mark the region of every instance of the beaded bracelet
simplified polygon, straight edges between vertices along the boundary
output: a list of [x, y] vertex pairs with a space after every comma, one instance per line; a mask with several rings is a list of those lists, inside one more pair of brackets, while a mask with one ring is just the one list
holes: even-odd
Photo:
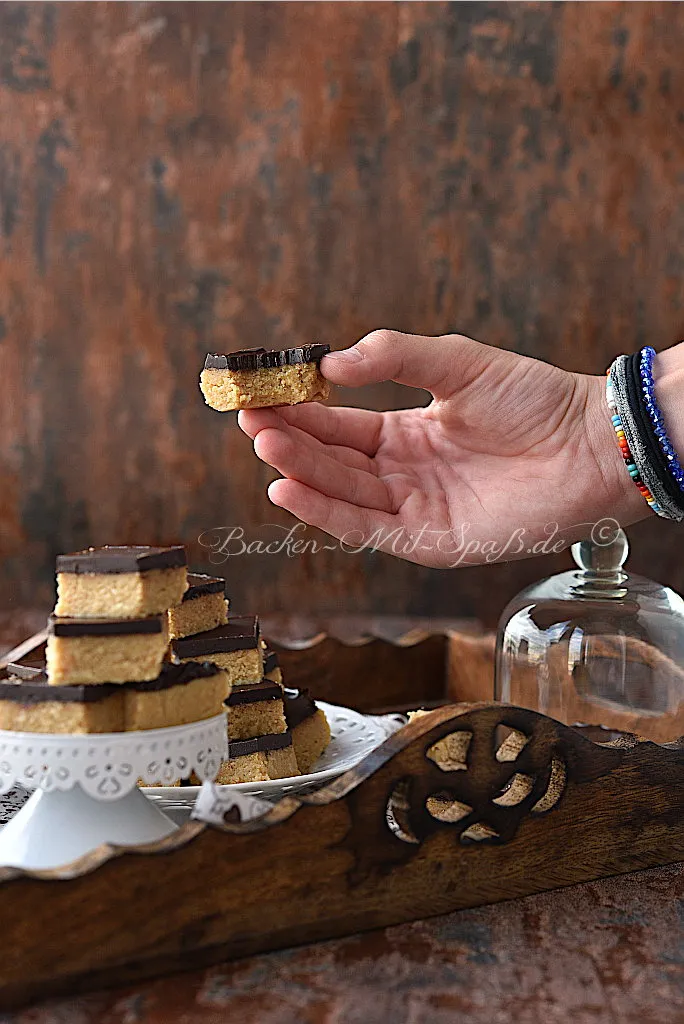
[[611, 415], [611, 419], [622, 455], [629, 473], [640, 492], [654, 512], [660, 515], [665, 513], [643, 481], [630, 451], [616, 403], [610, 367], [607, 372], [606, 391], [606, 399]]
[[680, 490], [684, 492], [684, 471], [666, 431], [662, 415], [656, 403], [654, 391], [653, 362], [656, 353], [652, 347], [646, 346], [640, 352], [640, 375], [644, 400], [658, 444], [665, 458], [668, 470], [678, 485]]

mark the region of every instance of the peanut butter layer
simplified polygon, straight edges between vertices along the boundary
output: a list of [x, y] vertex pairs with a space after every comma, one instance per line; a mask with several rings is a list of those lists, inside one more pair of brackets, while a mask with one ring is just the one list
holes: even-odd
[[159, 675], [168, 645], [168, 630], [166, 618], [156, 617], [135, 621], [112, 622], [101, 620], [56, 619], [52, 616], [48, 625], [49, 632], [46, 648], [47, 673], [50, 685], [120, 683], [153, 679]]
[[228, 612], [229, 604], [222, 591], [202, 593], [189, 600], [183, 600], [168, 610], [170, 639], [174, 640], [190, 636], [197, 633], [205, 632], [226, 623], [228, 619]]
[[331, 739], [330, 729], [325, 715], [322, 709], [317, 708], [312, 716], [307, 717], [291, 730], [296, 759], [299, 770], [302, 774], [308, 773], [328, 746]]
[[296, 404], [313, 401], [323, 401], [330, 396], [330, 384], [321, 373], [318, 364], [311, 362], [297, 365], [253, 370], [205, 369], [201, 373], [200, 386], [206, 402], [210, 407], [220, 412], [244, 409]]
[[223, 784], [259, 781], [297, 776], [299, 773], [291, 737], [289, 733], [263, 736], [253, 739], [229, 744], [229, 759], [223, 762], [216, 781]]
[[180, 568], [154, 569], [143, 572], [78, 574], [61, 572], [57, 574], [58, 597], [55, 612], [58, 616], [81, 618], [137, 618], [164, 613], [172, 606], [180, 602], [187, 585], [187, 571], [185, 567]]
[[230, 741], [249, 740], [263, 735], [284, 733], [288, 730], [285, 719], [282, 688], [277, 684], [264, 681], [256, 684], [237, 684], [226, 701], [228, 737]]
[[[203, 655], [225, 671], [231, 686], [241, 683], [258, 683], [263, 677], [263, 665], [262, 652], [258, 649], [253, 650], [242, 650], [231, 652], [217, 652]], [[179, 659], [184, 662], [194, 659], [188, 658]]]
[[23, 670], [23, 666], [16, 666], [8, 677], [0, 680], [0, 728], [19, 732], [88, 734], [118, 732], [124, 730], [124, 705], [122, 689], [118, 686], [49, 686], [46, 675], [39, 670]]
[[264, 678], [280, 684], [282, 684], [283, 679], [278, 656], [276, 652], [264, 645], [264, 666], [263, 670]]
[[157, 678], [146, 682], [130, 682], [125, 688], [125, 717], [127, 730], [137, 730], [161, 728], [184, 724], [212, 717], [224, 711], [224, 702], [231, 692], [226, 673], [211, 663], [188, 662], [181, 665], [165, 664]]
[[310, 697], [308, 690], [284, 688], [285, 715], [288, 728], [291, 732], [297, 761], [300, 772], [304, 774], [308, 772], [330, 743], [331, 735], [326, 716]]
[[207, 659], [218, 665], [226, 671], [231, 684], [242, 682], [259, 682], [263, 676], [263, 651], [260, 644], [258, 618], [254, 616], [230, 616], [225, 624], [204, 632], [172, 641], [173, 655], [181, 661]]
[[151, 680], [112, 684], [51, 686], [41, 669], [18, 665], [8, 668], [8, 679], [0, 679], [0, 728], [34, 732], [87, 733], [130, 731], [161, 728], [185, 724], [214, 716], [225, 710], [224, 702], [229, 695], [230, 689], [225, 673], [212, 664], [191, 662], [183, 665], [165, 664], [157, 677]]

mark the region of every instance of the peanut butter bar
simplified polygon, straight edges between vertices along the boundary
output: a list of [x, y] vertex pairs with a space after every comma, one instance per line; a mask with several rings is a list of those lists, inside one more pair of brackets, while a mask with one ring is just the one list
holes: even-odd
[[299, 775], [290, 732], [286, 732], [270, 735], [265, 735], [252, 739], [229, 743], [229, 759], [223, 762], [216, 780], [219, 784], [231, 784], [285, 778]]
[[17, 665], [8, 666], [8, 676], [0, 681], [0, 728], [11, 731], [62, 734], [87, 734], [119, 732], [124, 730], [124, 704], [122, 688], [114, 685], [86, 686], [49, 686], [46, 674], [40, 670]]
[[264, 678], [274, 682], [282, 684], [282, 673], [277, 653], [271, 649], [264, 645], [264, 666], [263, 670]]
[[130, 682], [123, 688], [125, 692], [125, 723], [127, 731], [162, 728], [190, 723], [217, 715], [224, 710], [224, 702], [230, 693], [230, 686], [225, 672], [210, 662], [188, 662], [181, 664], [165, 664], [157, 678], [148, 681]]
[[307, 690], [284, 688], [285, 714], [288, 728], [291, 733], [299, 771], [304, 775], [308, 772], [330, 743], [331, 735], [326, 716], [310, 697]]
[[213, 629], [173, 641], [171, 646], [174, 656], [181, 661], [204, 659], [210, 660], [225, 670], [232, 685], [243, 682], [257, 683], [263, 678], [263, 653], [259, 640], [259, 625], [257, 616], [234, 616], [228, 618], [227, 623]]
[[298, 404], [303, 402], [322, 401], [329, 397], [330, 385], [320, 372], [320, 359], [331, 350], [328, 345], [314, 344], [290, 349], [274, 350], [259, 348], [241, 350], [224, 355], [207, 353], [204, 368], [200, 377], [200, 386], [206, 402], [212, 408], [221, 412], [234, 410]]
[[229, 741], [246, 740], [269, 734], [285, 733], [287, 729], [284, 711], [282, 687], [277, 684], [264, 680], [256, 684], [239, 684], [233, 687], [231, 694], [225, 702], [227, 710], [227, 725]]
[[170, 639], [178, 639], [212, 629], [227, 622], [229, 603], [225, 596], [225, 587], [226, 583], [224, 579], [200, 574], [188, 574], [188, 588], [183, 595], [180, 602], [168, 610]]
[[53, 615], [48, 618], [48, 635], [46, 649], [47, 674], [49, 685], [118, 683], [154, 679], [159, 675], [168, 645], [168, 629], [166, 616], [152, 616], [139, 619], [91, 619], [61, 618]]
[[187, 565], [185, 549], [181, 546], [167, 547], [133, 546], [106, 546], [58, 556], [56, 562], [58, 598], [54, 613], [60, 617], [136, 619], [163, 613], [180, 602], [187, 585]]

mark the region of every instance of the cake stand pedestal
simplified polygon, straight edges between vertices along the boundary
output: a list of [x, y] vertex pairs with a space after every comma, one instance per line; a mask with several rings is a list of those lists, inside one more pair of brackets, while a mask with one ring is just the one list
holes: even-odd
[[194, 772], [202, 781], [214, 779], [227, 752], [226, 721], [223, 713], [212, 718], [182, 726], [137, 732], [89, 735], [20, 733], [0, 730], [0, 795], [18, 783], [36, 792], [0, 832], [0, 865], [28, 869], [46, 869], [65, 865], [105, 843], [128, 846], [150, 842], [167, 836], [179, 827], [137, 789], [137, 781], [167, 785]]

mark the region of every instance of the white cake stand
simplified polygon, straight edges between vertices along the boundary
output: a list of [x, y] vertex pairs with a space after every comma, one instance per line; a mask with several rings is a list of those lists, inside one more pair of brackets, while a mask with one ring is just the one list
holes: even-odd
[[0, 730], [0, 795], [18, 784], [36, 791], [0, 833], [0, 866], [40, 869], [63, 866], [104, 843], [135, 845], [161, 839], [179, 827], [137, 788], [137, 781], [167, 785], [194, 772], [201, 780], [213, 780], [228, 753], [225, 714], [183, 726], [135, 732], [85, 735], [24, 733]]

